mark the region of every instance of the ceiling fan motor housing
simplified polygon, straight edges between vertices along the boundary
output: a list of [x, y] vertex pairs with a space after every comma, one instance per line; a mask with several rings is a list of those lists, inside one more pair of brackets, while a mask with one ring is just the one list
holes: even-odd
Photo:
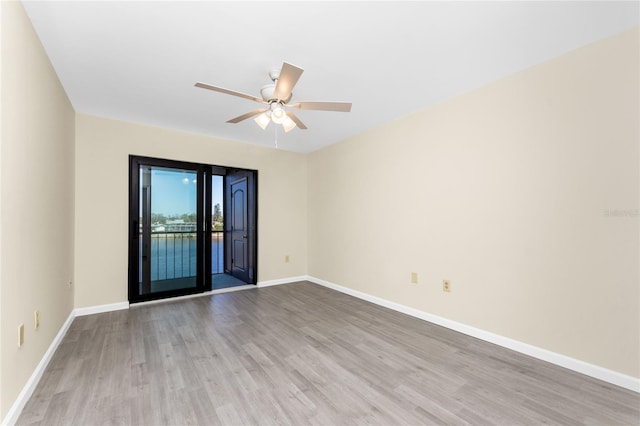
[[263, 86], [260, 91], [261, 96], [265, 102], [280, 102], [285, 104], [289, 102], [292, 97], [292, 92], [287, 99], [277, 99], [274, 93], [275, 91], [276, 83], [274, 83]]
[[274, 98], [275, 84], [269, 84], [264, 86], [263, 86], [260, 91], [261, 97], [267, 102]]

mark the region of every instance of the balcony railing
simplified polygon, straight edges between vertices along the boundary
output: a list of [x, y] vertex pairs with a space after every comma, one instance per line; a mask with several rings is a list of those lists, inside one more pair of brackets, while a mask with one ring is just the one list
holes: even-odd
[[[197, 270], [196, 256], [197, 252], [197, 241], [195, 232], [163, 231], [161, 232], [151, 232], [151, 281], [176, 279], [196, 276]], [[223, 273], [224, 269], [223, 255], [224, 241], [223, 231], [212, 231], [211, 240], [211, 254], [212, 274]], [[140, 264], [142, 264], [142, 235], [140, 241]], [[140, 281], [142, 281], [142, 268], [140, 268]]]

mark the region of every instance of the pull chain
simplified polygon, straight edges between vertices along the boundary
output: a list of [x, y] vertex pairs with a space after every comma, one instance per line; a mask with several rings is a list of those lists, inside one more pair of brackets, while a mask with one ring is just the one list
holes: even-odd
[[278, 125], [274, 126], [275, 132], [275, 148], [278, 149], [278, 142], [277, 138], [278, 132], [277, 133], [278, 126], [276, 126]]

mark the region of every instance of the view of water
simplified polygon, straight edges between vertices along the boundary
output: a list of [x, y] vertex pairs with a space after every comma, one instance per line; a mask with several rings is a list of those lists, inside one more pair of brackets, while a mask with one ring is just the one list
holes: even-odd
[[[182, 233], [172, 235], [160, 234], [156, 235], [152, 233], [151, 244], [151, 281], [163, 280], [196, 276], [197, 265], [196, 264], [196, 256], [197, 250], [196, 238], [193, 234]], [[212, 238], [212, 274], [224, 272], [223, 255], [223, 239], [221, 234], [215, 234]], [[142, 239], [140, 242], [140, 256], [142, 256]], [[142, 282], [142, 270], [140, 270], [139, 278]], [[140, 258], [140, 266], [142, 262]]]

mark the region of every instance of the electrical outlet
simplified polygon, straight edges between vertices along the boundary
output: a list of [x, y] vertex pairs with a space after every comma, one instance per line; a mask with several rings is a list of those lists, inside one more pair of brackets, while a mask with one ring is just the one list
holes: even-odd
[[443, 291], [446, 292], [451, 292], [451, 284], [449, 280], [443, 280], [442, 287]]
[[18, 347], [21, 347], [24, 343], [24, 324], [20, 324], [19, 328], [18, 337]]
[[36, 330], [39, 328], [40, 324], [40, 314], [38, 310], [34, 311], [34, 329]]
[[417, 272], [411, 272], [411, 283], [413, 284], [417, 284], [418, 282], [418, 276]]
[[286, 255], [284, 259], [285, 263], [289, 263], [290, 259], [289, 255]]

